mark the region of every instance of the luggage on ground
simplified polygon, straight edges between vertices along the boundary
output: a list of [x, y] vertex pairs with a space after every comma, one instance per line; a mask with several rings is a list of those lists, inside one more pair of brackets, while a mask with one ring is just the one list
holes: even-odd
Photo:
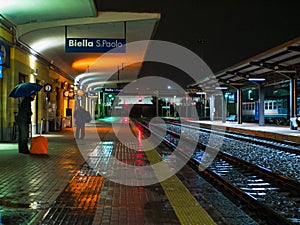
[[48, 152], [48, 138], [41, 135], [42, 133], [43, 120], [42, 119], [41, 124], [40, 136], [39, 136], [32, 138], [30, 148], [30, 154], [47, 154]]

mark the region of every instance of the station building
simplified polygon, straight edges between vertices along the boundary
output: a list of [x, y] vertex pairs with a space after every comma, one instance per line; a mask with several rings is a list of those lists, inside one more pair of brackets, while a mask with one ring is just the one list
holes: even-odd
[[73, 88], [73, 79], [69, 76], [61, 71], [35, 52], [15, 40], [15, 30], [9, 30], [3, 24], [0, 28], [1, 59], [2, 61], [0, 68], [0, 109], [1, 114], [0, 119], [0, 141], [15, 141], [15, 117], [18, 110], [18, 104], [20, 99], [11, 98], [9, 95], [12, 90], [17, 84], [25, 82], [38, 83], [45, 87], [38, 93], [36, 98], [32, 105], [33, 116], [32, 117], [32, 133], [35, 134], [40, 132], [40, 125], [42, 120], [45, 121], [45, 125], [43, 129], [49, 131], [61, 128], [63, 120], [66, 116], [67, 108], [71, 107], [72, 103], [72, 99], [71, 94], [67, 96], [63, 95], [67, 91], [72, 92]]
[[[102, 12], [98, 15], [93, 4], [89, 4], [80, 14], [76, 15], [71, 11], [60, 20], [53, 18], [45, 18], [48, 22], [35, 15], [38, 21], [29, 26], [30, 20], [16, 19], [15, 14], [10, 15], [19, 26], [19, 30], [5, 18], [1, 18], [0, 35], [1, 53], [0, 88], [0, 141], [15, 141], [15, 125], [14, 118], [17, 112], [19, 99], [10, 98], [9, 93], [18, 83], [27, 82], [39, 83], [45, 88], [39, 93], [33, 105], [32, 134], [39, 133], [43, 122], [43, 132], [53, 131], [73, 126], [72, 116], [75, 100], [79, 100], [81, 105], [89, 111], [95, 119], [111, 116], [113, 111], [115, 116], [126, 116], [130, 107], [136, 105], [131, 111], [130, 116], [136, 117], [163, 116], [175, 117], [180, 116], [187, 117], [194, 116], [191, 108], [196, 108], [199, 119], [209, 120], [236, 121], [237, 123], [252, 122], [262, 125], [266, 123], [296, 127], [291, 122], [299, 117], [300, 100], [299, 79], [299, 70], [300, 64], [299, 47], [300, 39], [297, 38], [230, 67], [186, 87], [186, 96], [179, 96], [175, 93], [156, 96], [152, 94], [137, 93], [119, 99], [118, 94], [127, 83], [137, 79], [139, 66], [126, 65], [125, 61], [112, 60], [115, 68], [114, 81], [102, 81], [97, 74], [93, 76], [93, 69], [87, 61], [83, 63], [85, 67], [77, 70], [78, 75], [67, 71], [63, 66], [76, 58], [75, 54], [66, 52], [64, 47], [56, 53], [63, 60], [55, 61], [34, 50], [30, 47], [38, 36], [44, 38], [51, 35], [63, 35], [66, 39], [68, 35], [82, 34], [82, 30], [95, 34], [94, 29], [100, 29], [108, 35], [115, 33], [116, 40], [120, 39], [129, 41], [150, 40], [160, 20], [160, 13], [123, 13], [121, 18], [110, 12]], [[51, 55], [58, 48], [47, 49], [47, 54]], [[76, 65], [67, 65], [73, 69]], [[218, 94], [212, 94], [219, 88]], [[87, 54], [79, 53], [86, 58]], [[83, 41], [81, 45], [89, 44]], [[93, 56], [96, 54], [87, 53]], [[140, 55], [144, 56], [145, 52]]]

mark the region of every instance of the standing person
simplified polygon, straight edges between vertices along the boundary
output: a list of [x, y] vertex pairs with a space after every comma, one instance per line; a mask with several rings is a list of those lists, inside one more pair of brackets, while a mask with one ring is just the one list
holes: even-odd
[[80, 139], [84, 139], [85, 135], [85, 123], [86, 123], [88, 119], [88, 115], [90, 118], [90, 114], [80, 106], [78, 104], [74, 112], [74, 116], [75, 120], [76, 128], [75, 138], [78, 139], [80, 135]]
[[19, 153], [27, 154], [31, 153], [30, 152], [28, 148], [29, 130], [29, 124], [31, 124], [31, 118], [32, 114], [31, 107], [31, 103], [35, 98], [36, 93], [34, 93], [30, 96], [24, 97], [20, 104], [19, 105], [19, 109], [18, 113], [16, 117], [16, 123], [17, 121], [19, 131], [18, 146]]

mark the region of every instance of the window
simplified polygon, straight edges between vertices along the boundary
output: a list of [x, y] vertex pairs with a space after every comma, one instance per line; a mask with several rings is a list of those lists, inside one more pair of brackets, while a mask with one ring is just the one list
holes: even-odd
[[270, 101], [269, 104], [268, 109], [271, 110], [272, 110], [273, 106], [272, 108], [272, 103], [274, 102]]

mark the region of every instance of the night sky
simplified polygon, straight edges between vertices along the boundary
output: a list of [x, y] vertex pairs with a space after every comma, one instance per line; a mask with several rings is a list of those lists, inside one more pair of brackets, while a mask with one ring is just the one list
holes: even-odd
[[[259, 0], [250, 1], [238, 0], [219, 1], [215, 0], [202, 1], [198, 0], [189, 0], [185, 1], [179, 0], [117, 0], [113, 1], [103, 0], [96, 0], [98, 10], [111, 11], [152, 12], [157, 12], [161, 13], [161, 18], [155, 34], [154, 39], [168, 41], [176, 43], [188, 48], [203, 58], [214, 73], [218, 72], [285, 42], [300, 36], [300, 1], [294, 0], [279, 1]], [[160, 65], [147, 65], [146, 63], [141, 72], [142, 76], [163, 73], [164, 68]], [[163, 74], [168, 74], [176, 80], [181, 78], [180, 72], [174, 68]], [[199, 44], [199, 40], [204, 40], [205, 44]]]

